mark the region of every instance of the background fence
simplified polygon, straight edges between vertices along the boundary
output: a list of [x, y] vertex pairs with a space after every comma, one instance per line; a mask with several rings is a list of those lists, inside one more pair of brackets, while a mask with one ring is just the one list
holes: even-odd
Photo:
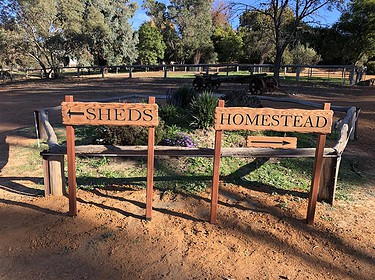
[[[56, 67], [53, 71], [49, 68], [52, 77], [69, 76], [74, 76], [78, 77], [85, 76], [109, 77], [114, 76], [124, 76], [129, 78], [138, 77], [160, 77], [167, 78], [180, 77], [192, 78], [197, 74], [211, 74], [216, 73], [219, 75], [246, 75], [260, 73], [266, 73], [273, 76], [274, 65], [270, 64], [264, 64], [260, 65], [254, 64], [164, 64], [160, 65], [131, 65], [109, 66], [80, 66]], [[364, 76], [362, 72], [353, 65], [282, 65], [280, 69], [280, 79], [298, 81], [307, 81], [328, 82], [342, 84], [354, 84], [362, 80]], [[39, 78], [46, 78], [42, 69], [15, 69], [13, 70], [4, 70], [0, 71], [2, 82], [24, 79]]]

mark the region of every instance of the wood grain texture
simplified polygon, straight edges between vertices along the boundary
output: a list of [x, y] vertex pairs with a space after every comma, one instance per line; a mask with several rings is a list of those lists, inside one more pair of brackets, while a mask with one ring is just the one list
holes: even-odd
[[268, 148], [287, 149], [296, 149], [297, 147], [297, 137], [279, 137], [257, 136], [248, 136], [246, 140], [246, 145], [247, 147], [258, 148]]
[[[76, 172], [75, 149], [75, 136], [74, 127], [70, 125], [66, 125], [67, 151], [68, 173], [69, 206], [69, 216], [76, 216], [78, 212], [77, 208], [76, 187]], [[70, 96], [65, 96], [65, 102], [73, 102], [73, 96], [69, 95]]]
[[134, 103], [112, 103], [84, 102], [62, 102], [61, 106], [62, 108], [62, 116], [63, 124], [68, 125], [122, 125], [144, 126], [149, 127], [158, 125], [158, 104]]
[[[220, 165], [221, 155], [221, 151], [222, 133], [224, 133], [220, 130], [215, 130], [215, 135], [214, 154], [213, 167], [212, 189], [211, 191], [211, 200], [210, 221], [212, 224], [216, 224], [217, 214], [218, 203], [219, 187]], [[224, 106], [224, 102], [223, 100], [219, 100], [218, 104], [218, 108], [223, 108]]]
[[[319, 190], [319, 186], [323, 167], [323, 159], [324, 149], [326, 141], [326, 135], [321, 133], [318, 137], [315, 155], [315, 158], [313, 170], [313, 176], [309, 196], [308, 206], [306, 220], [307, 224], [312, 225], [314, 224], [314, 220], [317, 200]], [[330, 103], [325, 103], [324, 107], [325, 111], [330, 109]]]
[[333, 110], [313, 110], [291, 109], [256, 108], [240, 107], [221, 108], [218, 106], [215, 110], [215, 130], [239, 130], [262, 131], [298, 132], [303, 133], [317, 133], [326, 134], [331, 132], [333, 114]]

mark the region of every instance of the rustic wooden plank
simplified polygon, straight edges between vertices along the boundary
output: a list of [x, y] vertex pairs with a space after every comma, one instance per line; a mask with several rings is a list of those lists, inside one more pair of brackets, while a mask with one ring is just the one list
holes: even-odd
[[[147, 220], [151, 220], [152, 213], [152, 209], [153, 187], [154, 165], [154, 156], [155, 128], [156, 127], [152, 126], [148, 128], [148, 139], [147, 160], [147, 179], [146, 200], [146, 218]], [[150, 96], [148, 100], [149, 104], [155, 104], [155, 98]]]
[[47, 156], [43, 155], [43, 170], [44, 186], [45, 196], [49, 196], [51, 193], [50, 189], [50, 185], [49, 180], [50, 182], [50, 176], [48, 160], [49, 156]]
[[64, 156], [62, 155], [56, 155], [54, 156], [49, 156], [47, 160], [49, 176], [49, 185], [50, 195], [53, 196], [62, 196], [64, 193], [65, 180], [64, 169]]
[[62, 114], [63, 124], [68, 125], [119, 125], [154, 126], [158, 125], [158, 104], [134, 103], [109, 103], [87, 102], [62, 102]]
[[41, 122], [47, 135], [47, 143], [50, 148], [58, 145], [58, 142], [57, 137], [54, 131], [52, 126], [49, 121], [47, 111], [43, 110], [40, 110], [39, 113]]
[[217, 107], [215, 110], [215, 130], [240, 130], [263, 131], [299, 132], [302, 133], [322, 133], [326, 134], [331, 132], [333, 111], [329, 110], [313, 110], [291, 109], [256, 108], [241, 107], [221, 108]]
[[297, 147], [297, 137], [277, 137], [271, 136], [273, 137], [263, 136], [248, 136], [246, 140], [246, 146], [248, 147], [261, 148], [267, 148], [288, 149], [296, 149]]
[[340, 164], [340, 161], [341, 157], [336, 157], [338, 158], [324, 158], [323, 163], [322, 175], [320, 179], [318, 198], [318, 201], [323, 201], [332, 205], [333, 205], [335, 192], [338, 176], [338, 172]]
[[349, 132], [348, 134], [349, 127], [348, 124], [344, 124], [341, 129], [340, 132], [340, 136], [338, 141], [334, 147], [338, 154], [342, 154], [347, 144], [349, 139], [348, 136]]
[[[76, 186], [76, 172], [75, 149], [75, 140], [74, 127], [70, 125], [66, 126], [67, 149], [68, 171], [68, 179], [69, 201], [69, 216], [76, 216], [78, 211], [77, 210]], [[65, 97], [65, 102], [73, 102], [73, 95], [69, 95]]]
[[[216, 224], [217, 214], [218, 203], [219, 185], [220, 165], [221, 149], [222, 135], [223, 131], [221, 130], [216, 130], [215, 133], [214, 155], [213, 170], [212, 188], [211, 193], [211, 202], [210, 221], [212, 224]], [[219, 100], [218, 105], [219, 109], [224, 107], [224, 100]]]
[[[318, 193], [323, 164], [323, 158], [324, 148], [326, 141], [326, 134], [320, 134], [318, 137], [317, 145], [316, 149], [314, 166], [313, 171], [313, 177], [310, 190], [309, 197], [307, 215], [306, 220], [309, 225], [313, 225], [316, 207]], [[324, 103], [324, 110], [330, 110], [330, 103]]]
[[[238, 148], [221, 148], [221, 157], [273, 157], [282, 158], [315, 157], [315, 148], [280, 149], [258, 148], [251, 148], [242, 147]], [[76, 146], [76, 154], [83, 156], [147, 156], [147, 146], [122, 146], [100, 145], [86, 145], [82, 146]], [[169, 156], [182, 157], [186, 156], [197, 157], [214, 157], [214, 148], [192, 148], [168, 146], [155, 146], [155, 156]], [[41, 152], [41, 155], [47, 155], [66, 154], [66, 146], [56, 146], [47, 151]], [[337, 157], [336, 149], [331, 148], [324, 148], [324, 157]]]

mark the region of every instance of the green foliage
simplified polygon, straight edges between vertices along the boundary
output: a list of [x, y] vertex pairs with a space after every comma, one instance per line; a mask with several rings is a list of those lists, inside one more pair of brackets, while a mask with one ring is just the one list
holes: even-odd
[[[135, 11], [135, 6], [119, 0], [113, 1], [62, 0], [56, 1], [49, 0], [43, 1], [23, 1], [11, 0], [1, 4], [1, 27], [8, 32], [7, 49], [16, 49], [16, 54], [19, 61], [26, 56], [32, 57], [43, 70], [46, 77], [50, 77], [54, 68], [58, 67], [69, 57], [74, 57], [86, 64], [91, 55], [99, 65], [133, 62], [137, 54], [135, 48], [137, 40], [128, 21]], [[15, 36], [16, 40], [11, 39]]]
[[212, 57], [212, 53], [214, 49], [211, 38], [212, 34], [212, 24], [211, 9], [213, 0], [171, 0], [169, 8], [170, 16], [172, 20], [176, 25], [184, 53], [182, 59], [185, 61], [192, 62], [196, 64], [200, 63], [202, 57]]
[[294, 48], [292, 48], [290, 52], [292, 57], [292, 62], [293, 64], [306, 65], [317, 64], [321, 59], [320, 55], [317, 54], [316, 51], [307, 44], [306, 46], [298, 42]]
[[163, 36], [157, 28], [149, 23], [145, 22], [141, 26], [138, 32], [139, 36], [139, 42], [137, 46], [139, 54], [138, 59], [141, 64], [157, 64], [158, 60], [163, 59], [164, 57], [164, 53], [166, 46], [163, 40]]
[[[97, 142], [102, 144], [119, 145], [147, 145], [148, 141], [148, 128], [139, 126], [99, 126], [97, 129]], [[164, 122], [160, 121], [158, 125], [155, 130], [155, 144], [157, 144], [163, 139], [164, 135]]]
[[218, 98], [214, 96], [211, 92], [205, 91], [194, 99], [191, 103], [190, 107], [193, 120], [192, 124], [194, 127], [206, 129], [214, 125], [214, 116], [216, 105], [217, 107]]
[[271, 20], [265, 15], [260, 12], [254, 11], [246, 11], [240, 16], [240, 20], [239, 35], [242, 38], [243, 46], [241, 54], [241, 61], [252, 63], [259, 63], [261, 64], [269, 60], [270, 54], [274, 48], [273, 28]]
[[178, 125], [176, 126], [183, 127], [188, 127], [190, 123], [190, 115], [188, 109], [180, 108], [182, 107], [177, 107], [171, 104], [167, 104], [165, 105], [160, 107], [159, 110], [159, 114], [160, 118], [164, 121], [166, 125], [171, 126]]
[[222, 27], [220, 26], [216, 28], [213, 37], [212, 37], [215, 48], [215, 50], [218, 54], [218, 60], [221, 62], [232, 62], [239, 61], [241, 50], [243, 44], [242, 39], [233, 29], [233, 28], [227, 25], [228, 26]]
[[168, 97], [167, 102], [172, 105], [185, 109], [189, 107], [193, 99], [197, 97], [199, 93], [195, 91], [194, 88], [189, 85], [184, 85], [180, 87]]
[[366, 63], [367, 69], [367, 74], [374, 75], [375, 75], [375, 61], [370, 61]]
[[345, 40], [344, 42], [347, 47], [346, 49], [350, 52], [353, 63], [359, 60], [364, 56], [371, 57], [375, 55], [375, 1], [371, 0], [351, 0], [348, 6], [348, 11], [342, 14], [339, 21], [335, 26], [342, 35]]

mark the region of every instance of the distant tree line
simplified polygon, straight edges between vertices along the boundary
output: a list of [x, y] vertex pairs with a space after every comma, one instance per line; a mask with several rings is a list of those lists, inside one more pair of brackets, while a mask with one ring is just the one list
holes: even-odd
[[[370, 68], [375, 66], [375, 0], [351, 0], [346, 7], [342, 7], [342, 14], [338, 22], [329, 27], [324, 27], [313, 21], [321, 9], [340, 4], [340, 0], [266, 0], [258, 5], [239, 4], [209, 0], [170, 0], [169, 5], [153, 0], [144, 0], [142, 6], [151, 20], [142, 23], [139, 30], [135, 31], [130, 24], [138, 5], [127, 0], [0, 0], [0, 67], [35, 67], [42, 68], [48, 78], [55, 68], [73, 59], [81, 66], [98, 65], [181, 63], [255, 63], [259, 64], [268, 63], [275, 65], [275, 76], [278, 76], [278, 66], [282, 64], [355, 64], [359, 66], [366, 65]], [[239, 17], [239, 26], [234, 28], [230, 23], [233, 16]]]

